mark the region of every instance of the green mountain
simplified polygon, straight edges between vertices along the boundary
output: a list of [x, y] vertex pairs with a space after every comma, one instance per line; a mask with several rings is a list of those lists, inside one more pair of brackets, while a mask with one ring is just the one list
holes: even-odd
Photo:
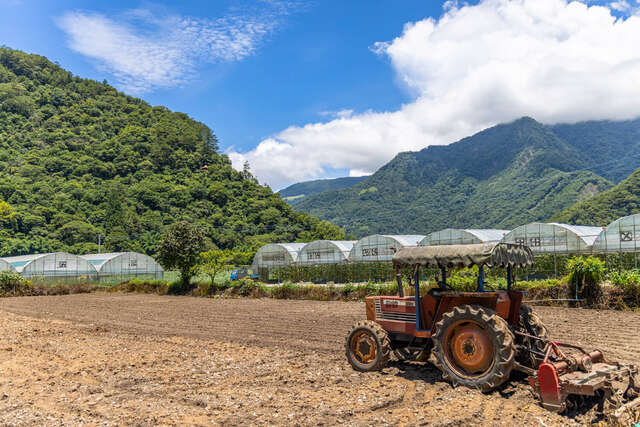
[[586, 161], [585, 166], [595, 173], [609, 180], [617, 183], [629, 176], [640, 164], [640, 119], [616, 122], [608, 121], [591, 121], [572, 124], [563, 124], [552, 126], [551, 129], [558, 137], [577, 149]]
[[323, 179], [308, 181], [297, 183], [283, 189], [278, 192], [285, 201], [292, 204], [298, 203], [307, 197], [327, 191], [344, 189], [345, 188], [351, 187], [367, 178], [367, 176], [360, 177], [346, 177], [330, 179]]
[[614, 187], [598, 195], [584, 201], [571, 206], [553, 216], [552, 220], [560, 222], [566, 222], [576, 224], [594, 224], [604, 226], [621, 217], [633, 214], [640, 212], [640, 168], [631, 174], [631, 175]]
[[447, 146], [431, 146], [418, 152], [401, 153], [370, 177], [350, 188], [316, 194], [296, 204], [296, 208], [345, 227], [348, 232], [360, 236], [376, 233], [411, 233], [422, 234], [448, 227], [471, 228], [495, 227], [505, 229], [532, 221], [547, 219], [557, 212], [611, 187], [611, 182], [586, 169], [593, 165], [593, 158], [584, 153], [584, 149], [571, 144], [558, 137], [551, 127], [545, 126], [530, 118], [522, 118], [512, 123], [495, 126]]
[[280, 241], [311, 240], [317, 238], [344, 238], [344, 232], [335, 226], [296, 212], [276, 194], [256, 181], [248, 171], [238, 172], [233, 169], [228, 158], [218, 153], [217, 139], [208, 127], [182, 113], [172, 112], [161, 106], [152, 107], [140, 99], [125, 95], [107, 84], [79, 78], [42, 57], [0, 47], [0, 256], [63, 250], [79, 253], [96, 251], [99, 236], [105, 236], [104, 242], [107, 250], [136, 250], [153, 254], [160, 235], [167, 225], [179, 220], [187, 220], [205, 227], [211, 244], [223, 248], [253, 249], [267, 242]]

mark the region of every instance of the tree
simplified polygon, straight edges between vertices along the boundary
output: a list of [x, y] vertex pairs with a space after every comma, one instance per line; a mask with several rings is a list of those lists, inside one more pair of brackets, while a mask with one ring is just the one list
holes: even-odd
[[191, 288], [191, 279], [197, 272], [198, 266], [200, 259], [200, 253], [204, 243], [205, 233], [203, 228], [192, 224], [186, 221], [181, 221], [171, 225], [163, 235], [158, 248], [158, 262], [166, 269], [176, 269], [180, 271], [180, 278], [183, 289], [187, 290]]
[[234, 258], [234, 254], [231, 250], [225, 249], [226, 250], [213, 249], [202, 253], [200, 255], [201, 260], [200, 271], [210, 277], [211, 285], [215, 284], [215, 278], [218, 273], [223, 270], [233, 262]]
[[11, 205], [4, 201], [0, 201], [0, 223], [7, 225], [11, 223], [11, 221], [17, 214], [15, 210]]

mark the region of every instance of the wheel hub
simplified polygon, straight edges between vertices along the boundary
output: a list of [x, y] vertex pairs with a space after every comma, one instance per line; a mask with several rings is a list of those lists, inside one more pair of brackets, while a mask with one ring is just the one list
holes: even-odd
[[491, 366], [494, 351], [493, 344], [487, 332], [476, 324], [466, 324], [455, 328], [451, 336], [450, 347], [450, 353], [455, 365], [467, 374], [475, 374], [484, 372]]
[[364, 331], [353, 337], [354, 349], [354, 353], [359, 360], [363, 363], [367, 363], [375, 359], [376, 355], [376, 346], [375, 339], [368, 333]]

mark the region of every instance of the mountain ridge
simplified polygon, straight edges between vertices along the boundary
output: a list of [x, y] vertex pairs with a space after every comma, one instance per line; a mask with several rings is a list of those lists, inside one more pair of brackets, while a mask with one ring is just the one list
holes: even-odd
[[400, 153], [368, 178], [350, 188], [322, 193], [307, 198], [296, 205], [297, 209], [344, 226], [349, 232], [358, 236], [377, 233], [425, 233], [448, 227], [471, 228], [508, 228], [532, 221], [543, 221], [576, 202], [581, 201], [613, 186], [612, 182], [588, 170], [598, 163], [596, 158], [585, 155], [585, 146], [571, 144], [556, 135], [553, 126], [546, 126], [529, 117], [524, 117], [510, 123], [494, 126], [446, 146], [431, 146], [416, 152]]

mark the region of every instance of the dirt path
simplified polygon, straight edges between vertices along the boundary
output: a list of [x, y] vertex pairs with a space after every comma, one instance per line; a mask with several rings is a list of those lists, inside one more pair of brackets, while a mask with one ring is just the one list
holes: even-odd
[[[369, 425], [374, 424], [481, 425], [573, 425], [577, 421], [549, 413], [538, 406], [524, 383], [515, 381], [501, 391], [486, 395], [462, 388], [452, 389], [431, 365], [392, 363], [383, 373], [355, 373], [344, 359], [343, 340], [352, 323], [365, 315], [362, 303], [238, 299], [225, 300], [143, 295], [93, 294], [69, 296], [12, 298], [0, 299], [0, 424], [49, 425], [91, 423], [155, 425], [160, 424], [326, 424]], [[556, 337], [603, 349], [607, 355], [629, 362], [638, 362], [640, 313], [538, 308], [539, 312]]]

